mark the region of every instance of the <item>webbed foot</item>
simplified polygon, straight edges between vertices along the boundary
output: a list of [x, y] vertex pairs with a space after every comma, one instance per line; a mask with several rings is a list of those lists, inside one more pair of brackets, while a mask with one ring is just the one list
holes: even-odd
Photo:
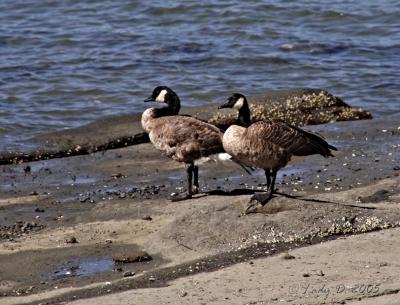
[[256, 201], [260, 203], [260, 204], [264, 206], [267, 202], [271, 200], [273, 196], [272, 197], [272, 192], [266, 191], [268, 192], [257, 193], [252, 196], [250, 200], [251, 201]]
[[258, 201], [254, 200], [250, 200], [244, 207], [244, 209], [243, 213], [246, 214], [257, 213], [262, 206]]
[[244, 212], [244, 214], [257, 213], [261, 210], [264, 205], [273, 197], [271, 193], [269, 192], [265, 192], [261, 193], [257, 193], [252, 196], [246, 206]]
[[192, 197], [192, 195], [187, 192], [183, 192], [178, 194], [177, 194], [169, 197], [168, 199], [172, 202], [182, 201], [184, 200], [191, 199]]

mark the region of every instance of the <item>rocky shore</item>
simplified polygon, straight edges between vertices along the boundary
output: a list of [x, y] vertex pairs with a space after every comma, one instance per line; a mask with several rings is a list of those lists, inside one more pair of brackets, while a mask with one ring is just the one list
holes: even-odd
[[[147, 134], [143, 132], [140, 122], [141, 114], [136, 113], [104, 118], [81, 127], [44, 134], [36, 137], [27, 142], [23, 151], [0, 151], [0, 165], [65, 157], [85, 154], [149, 142]], [[291, 89], [293, 90], [271, 91], [260, 95], [248, 96], [253, 115], [252, 120], [259, 120], [267, 118], [282, 120], [297, 125], [314, 125], [337, 121], [372, 119], [372, 114], [366, 110], [350, 107], [339, 98], [323, 90], [317, 89]], [[191, 115], [216, 125], [225, 129], [231, 123], [236, 113], [232, 111], [217, 111], [218, 104], [199, 107], [183, 108], [180, 113]]]
[[[169, 194], [180, 190], [185, 186], [181, 165], [162, 156], [148, 143], [101, 151], [95, 125], [46, 138], [36, 138], [51, 147], [57, 137], [62, 148], [72, 147], [85, 141], [95, 149], [66, 158], [56, 158], [13, 164], [3, 164], [0, 168], [0, 304], [9, 304], [292, 304], [372, 304], [395, 304], [400, 290], [400, 269], [395, 253], [399, 252], [400, 200], [400, 115], [394, 115], [366, 121], [341, 121], [331, 118], [335, 123], [307, 127], [324, 135], [328, 141], [339, 148], [335, 158], [324, 159], [318, 156], [294, 159], [278, 178], [279, 193], [268, 205], [249, 214], [243, 213], [251, 193], [265, 187], [261, 171], [249, 176], [235, 164], [210, 162], [202, 165], [200, 175], [202, 190], [209, 196], [199, 195], [191, 200], [173, 203], [165, 199]], [[127, 133], [133, 135], [130, 119], [127, 115], [115, 129], [110, 125], [106, 135], [102, 135], [103, 144], [123, 135], [124, 125], [130, 128]], [[228, 120], [230, 113], [214, 119]], [[214, 117], [207, 112], [207, 119]]]

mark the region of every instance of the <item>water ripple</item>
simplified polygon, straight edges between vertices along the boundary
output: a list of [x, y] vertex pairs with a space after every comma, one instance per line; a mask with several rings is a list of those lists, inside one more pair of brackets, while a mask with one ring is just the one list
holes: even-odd
[[220, 99], [222, 93], [237, 90], [256, 92], [267, 89], [295, 87], [322, 87], [340, 96], [353, 105], [366, 108], [379, 115], [400, 111], [398, 96], [400, 73], [400, 22], [398, 16], [400, 3], [392, 0], [359, 3], [344, 1], [324, 2], [313, 0], [306, 3], [295, 1], [272, 1], [268, 2], [231, 0], [199, 2], [189, 1], [138, 1], [127, 3], [108, 1], [27, 1], [0, 1], [0, 150], [24, 144], [22, 140], [41, 132], [78, 126], [105, 115], [141, 111], [145, 105], [137, 102], [145, 98], [156, 84], [167, 84], [177, 90], [185, 105], [199, 105]]

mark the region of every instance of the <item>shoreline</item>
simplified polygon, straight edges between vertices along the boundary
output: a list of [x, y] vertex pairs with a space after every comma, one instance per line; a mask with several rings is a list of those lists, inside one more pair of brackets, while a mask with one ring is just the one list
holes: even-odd
[[[251, 267], [259, 261], [280, 260], [292, 260], [282, 255], [288, 252], [297, 259], [303, 258], [295, 252], [312, 252], [315, 247], [329, 247], [329, 244], [346, 243], [347, 239], [369, 239], [367, 232], [378, 231], [384, 235], [400, 225], [399, 191], [400, 177], [381, 180], [369, 186], [346, 191], [311, 195], [294, 199], [279, 195], [258, 213], [246, 215], [241, 214], [249, 196], [245, 195], [225, 198], [221, 196], [209, 196], [181, 203], [167, 203], [163, 200], [150, 199], [142, 202], [140, 207], [125, 207], [125, 202], [103, 203], [90, 213], [103, 215], [116, 209], [123, 208], [117, 215], [130, 214], [128, 218], [122, 218], [115, 215], [110, 219], [85, 219], [85, 223], [65, 224], [5, 242], [0, 243], [0, 259], [4, 278], [2, 282], [3, 295], [0, 299], [6, 304], [57, 304], [96, 297], [96, 303], [114, 304], [107, 295], [126, 293], [130, 295], [137, 289], [148, 288], [169, 290], [170, 283], [186, 281], [185, 278], [210, 277], [225, 270], [240, 268], [245, 263]], [[138, 248], [148, 251], [154, 257], [150, 263], [122, 264], [123, 270], [134, 270], [138, 274], [130, 278], [123, 278], [122, 273], [109, 269], [103, 272], [90, 273], [80, 277], [75, 276], [55, 278], [50, 275], [68, 257], [82, 258], [89, 257], [93, 259], [120, 250], [136, 253]], [[372, 202], [359, 202], [356, 196], [370, 197], [383, 189], [390, 190], [391, 196]], [[4, 287], [11, 284], [12, 273], [17, 283], [24, 279], [27, 283], [10, 294], [4, 294]], [[21, 260], [32, 261], [24, 269], [17, 271], [15, 263]], [[70, 236], [76, 236], [78, 244], [68, 244], [64, 241]], [[369, 244], [369, 250], [381, 253], [378, 245]], [[349, 254], [355, 249], [347, 242]], [[346, 276], [351, 278], [354, 270], [349, 270]], [[383, 259], [381, 263], [388, 267], [388, 261]], [[236, 232], [233, 228], [238, 226], [242, 229]], [[251, 289], [244, 284], [242, 290]], [[390, 267], [397, 268], [391, 260]], [[264, 297], [273, 297], [267, 293]], [[153, 220], [146, 220], [149, 215]], [[143, 231], [137, 231], [141, 226]]]
[[[278, 178], [279, 195], [257, 213], [242, 215], [250, 196], [249, 191], [262, 189], [265, 183], [261, 170], [248, 177], [236, 164], [208, 162], [200, 166], [200, 182], [203, 191], [226, 191], [237, 190], [238, 195], [212, 195], [175, 203], [169, 202], [164, 198], [185, 186], [183, 170], [179, 164], [163, 156], [148, 143], [86, 155], [1, 166], [0, 177], [5, 182], [0, 187], [0, 206], [2, 213], [0, 232], [0, 271], [2, 276], [0, 301], [5, 304], [63, 303], [98, 296], [97, 303], [104, 297], [104, 304], [117, 304], [108, 294], [124, 297], [131, 299], [134, 291], [142, 293], [141, 289], [129, 291], [137, 284], [146, 287], [163, 286], [193, 278], [212, 276], [253, 262], [281, 260], [279, 255], [268, 256], [274, 252], [313, 251], [319, 247], [330, 244], [353, 238], [370, 239], [365, 233], [379, 229], [384, 235], [400, 225], [399, 194], [400, 134], [398, 115], [367, 121], [350, 121], [307, 127], [322, 134], [339, 149], [335, 158], [310, 157], [293, 159]], [[144, 250], [154, 258], [149, 262], [124, 264], [120, 272], [110, 259], [117, 251], [128, 251], [131, 255]], [[217, 258], [215, 265], [206, 263], [202, 273], [193, 275], [196, 264], [213, 257]], [[77, 276], [55, 276], [60, 272], [76, 268], [85, 274]], [[187, 297], [176, 296], [170, 302], [195, 300], [188, 291]], [[100, 264], [101, 271], [86, 271], [86, 264]], [[291, 277], [282, 270], [282, 280], [290, 282]], [[160, 295], [171, 295], [167, 287], [151, 289], [163, 289]], [[381, 251], [371, 240], [371, 251]], [[135, 272], [134, 276], [125, 278], [124, 272]], [[349, 245], [348, 258], [356, 250]], [[296, 259], [289, 262], [300, 262], [292, 268], [300, 268], [302, 263]], [[295, 244], [304, 245], [301, 249], [293, 250]], [[352, 269], [345, 277], [350, 281]], [[65, 242], [75, 238], [77, 243]], [[394, 264], [390, 262], [392, 270], [397, 270]]]
[[[142, 129], [140, 121], [142, 113], [133, 113], [102, 118], [83, 126], [55, 132], [46, 133], [27, 140], [21, 151], [0, 151], [0, 165], [11, 164], [89, 154], [100, 151], [105, 151], [149, 142], [148, 136]], [[315, 125], [338, 121], [359, 120], [372, 119], [372, 114], [366, 110], [350, 107], [339, 98], [321, 89], [296, 88], [286, 90], [270, 91], [257, 95], [250, 95], [248, 99], [253, 113], [252, 117], [253, 121], [269, 118], [282, 120], [298, 126], [307, 125]], [[236, 113], [232, 110], [217, 111], [218, 103], [199, 107], [183, 107], [180, 113], [190, 115], [209, 122], [223, 129], [230, 125], [235, 119]]]

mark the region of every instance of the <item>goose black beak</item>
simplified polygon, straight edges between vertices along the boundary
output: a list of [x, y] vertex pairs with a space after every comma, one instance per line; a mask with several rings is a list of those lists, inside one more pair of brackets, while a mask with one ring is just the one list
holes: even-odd
[[144, 102], [154, 102], [155, 101], [153, 97], [149, 97], [145, 99]]
[[231, 106], [230, 107], [230, 102], [229, 101], [225, 103], [224, 104], [219, 106], [218, 109], [226, 108], [230, 108]]

